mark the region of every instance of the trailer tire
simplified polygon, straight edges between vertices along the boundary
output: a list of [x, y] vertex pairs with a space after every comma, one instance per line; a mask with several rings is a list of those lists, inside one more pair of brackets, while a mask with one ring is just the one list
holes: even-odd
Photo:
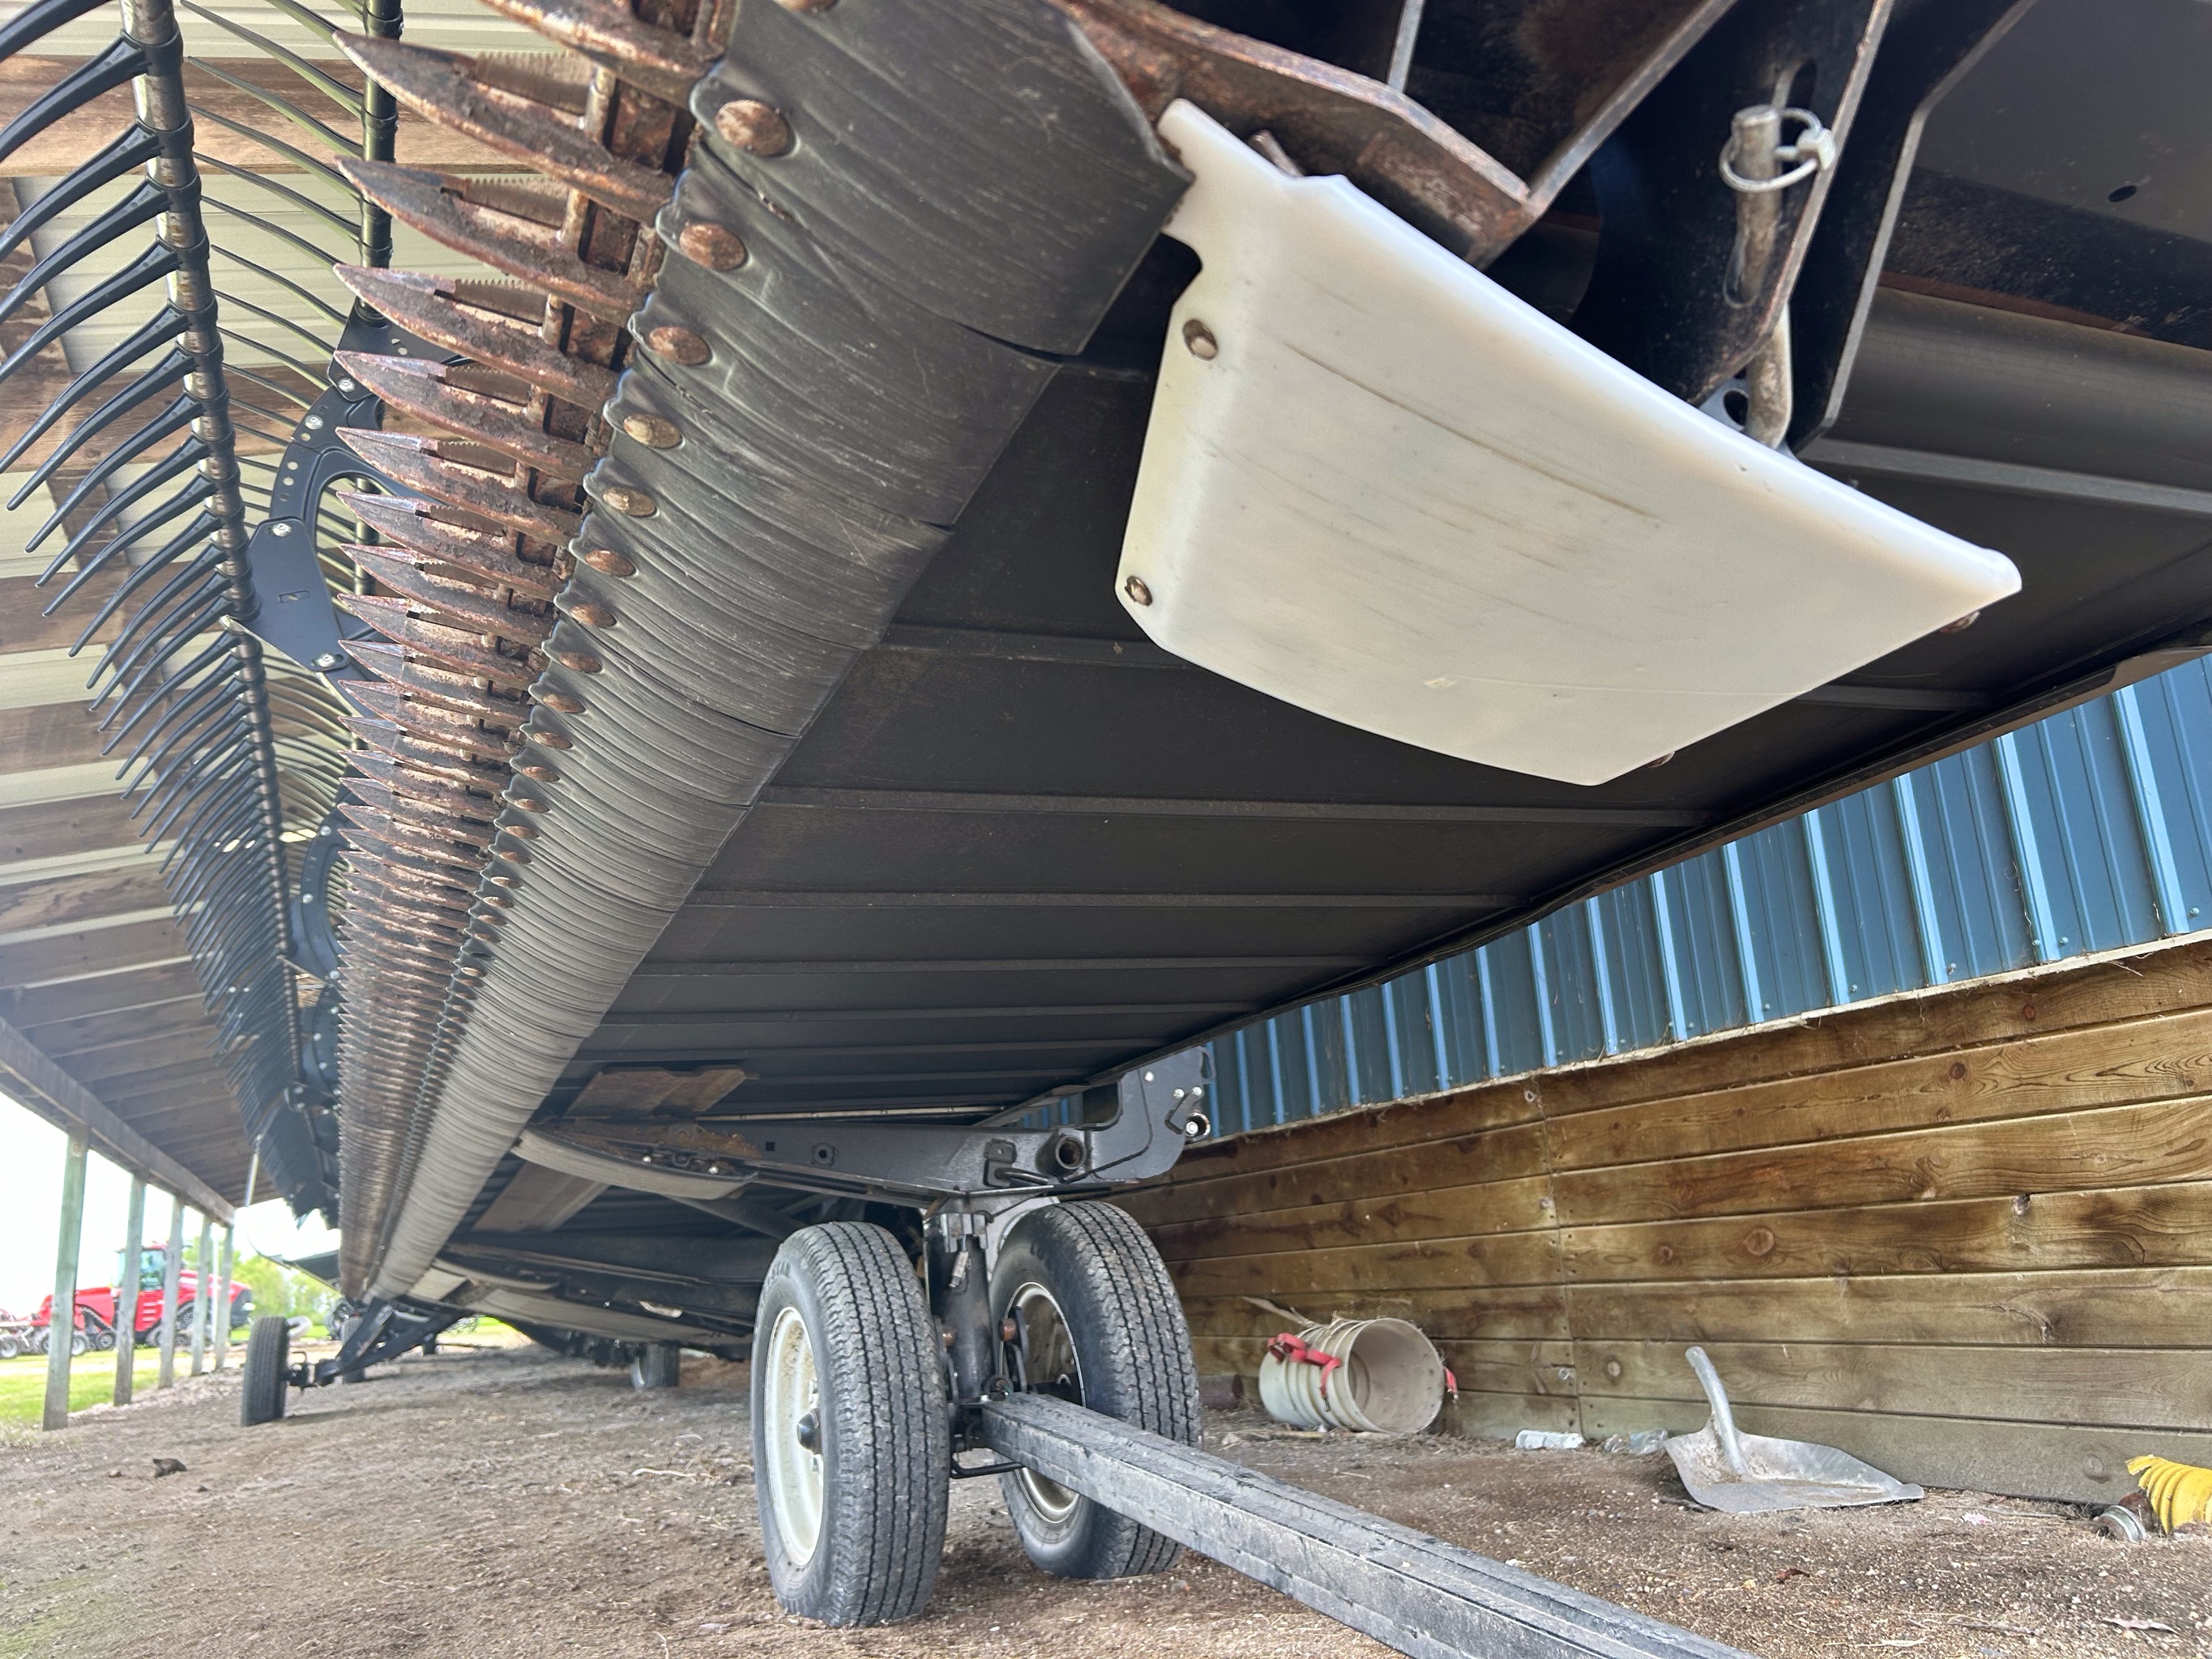
[[286, 1318], [272, 1315], [256, 1319], [249, 1334], [243, 1367], [240, 1410], [241, 1426], [251, 1426], [283, 1419], [288, 1401], [289, 1328]]
[[781, 1244], [761, 1291], [751, 1358], [752, 1439], [760, 1522], [772, 1586], [786, 1610], [836, 1627], [881, 1624], [915, 1617], [927, 1606], [942, 1553], [951, 1465], [950, 1431], [940, 1348], [909, 1259], [889, 1231], [867, 1223], [836, 1222], [803, 1228]]
[[[1195, 1365], [1182, 1309], [1157, 1250], [1133, 1217], [1110, 1204], [1087, 1200], [1039, 1209], [1016, 1224], [1002, 1246], [993, 1273], [992, 1309], [997, 1321], [1019, 1318], [1030, 1389], [1053, 1393], [1182, 1443], [1196, 1444], [1203, 1421]], [[1158, 1572], [1174, 1564], [1181, 1548], [1174, 1540], [1029, 1470], [1000, 1475], [1009, 1515], [1031, 1561], [1061, 1577], [1109, 1579]]]
[[629, 1370], [633, 1389], [637, 1390], [674, 1389], [679, 1385], [681, 1349], [678, 1344], [658, 1342], [641, 1345], [631, 1357]]

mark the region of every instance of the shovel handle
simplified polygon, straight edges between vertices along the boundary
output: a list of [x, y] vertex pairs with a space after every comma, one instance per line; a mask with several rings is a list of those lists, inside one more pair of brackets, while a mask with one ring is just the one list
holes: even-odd
[[1711, 1359], [1701, 1346], [1692, 1346], [1686, 1350], [1686, 1356], [1708, 1400], [1712, 1417], [1712, 1425], [1730, 1468], [1739, 1478], [1749, 1478], [1729, 1399]]

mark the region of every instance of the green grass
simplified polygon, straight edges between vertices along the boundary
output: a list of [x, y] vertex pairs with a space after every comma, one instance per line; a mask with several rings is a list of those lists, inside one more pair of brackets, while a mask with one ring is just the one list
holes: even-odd
[[[47, 1363], [46, 1355], [26, 1355], [0, 1362], [0, 1424], [36, 1425], [42, 1418]], [[116, 1356], [110, 1352], [86, 1353], [72, 1361], [70, 1395], [70, 1408], [76, 1412], [112, 1399]], [[158, 1352], [151, 1348], [137, 1350], [134, 1369], [134, 1392], [141, 1397], [153, 1390], [158, 1374]], [[175, 1373], [180, 1379], [190, 1375], [189, 1352], [180, 1347]], [[242, 1357], [237, 1343], [232, 1345], [231, 1363], [234, 1369]]]

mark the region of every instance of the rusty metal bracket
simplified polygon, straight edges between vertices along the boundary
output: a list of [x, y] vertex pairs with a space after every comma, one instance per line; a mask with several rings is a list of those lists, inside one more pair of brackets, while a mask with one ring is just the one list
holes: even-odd
[[1573, 119], [1547, 130], [1544, 145], [1525, 160], [1526, 178], [1405, 94], [1422, 19], [1418, 7], [1401, 12], [1385, 52], [1364, 52], [1387, 81], [1195, 20], [1154, 0], [1049, 0], [1080, 27], [1154, 121], [1176, 98], [1187, 98], [1242, 138], [1266, 132], [1307, 173], [1342, 174], [1433, 238], [1478, 265], [1486, 264], [1540, 217], [1590, 156], [1729, 10], [1735, 0], [1693, 0], [1672, 9], [1641, 6], [1588, 22], [1620, 38], [1620, 51], [1592, 55], [1565, 89]]
[[1188, 99], [1242, 138], [1271, 131], [1307, 172], [1343, 174], [1436, 240], [1480, 265], [1500, 252], [1541, 213], [1522, 180], [1444, 122], [1383, 82], [1188, 17], [1152, 0], [1051, 0], [1074, 22], [1113, 68], [1151, 120], [1178, 98]]

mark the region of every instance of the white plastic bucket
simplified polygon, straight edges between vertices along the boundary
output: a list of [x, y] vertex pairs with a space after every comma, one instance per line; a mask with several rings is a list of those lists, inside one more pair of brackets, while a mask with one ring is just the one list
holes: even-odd
[[1263, 1407], [1278, 1420], [1306, 1429], [1333, 1427], [1391, 1435], [1413, 1434], [1429, 1427], [1441, 1410], [1449, 1373], [1434, 1345], [1419, 1328], [1401, 1319], [1338, 1320], [1276, 1339], [1260, 1368], [1260, 1388]]

